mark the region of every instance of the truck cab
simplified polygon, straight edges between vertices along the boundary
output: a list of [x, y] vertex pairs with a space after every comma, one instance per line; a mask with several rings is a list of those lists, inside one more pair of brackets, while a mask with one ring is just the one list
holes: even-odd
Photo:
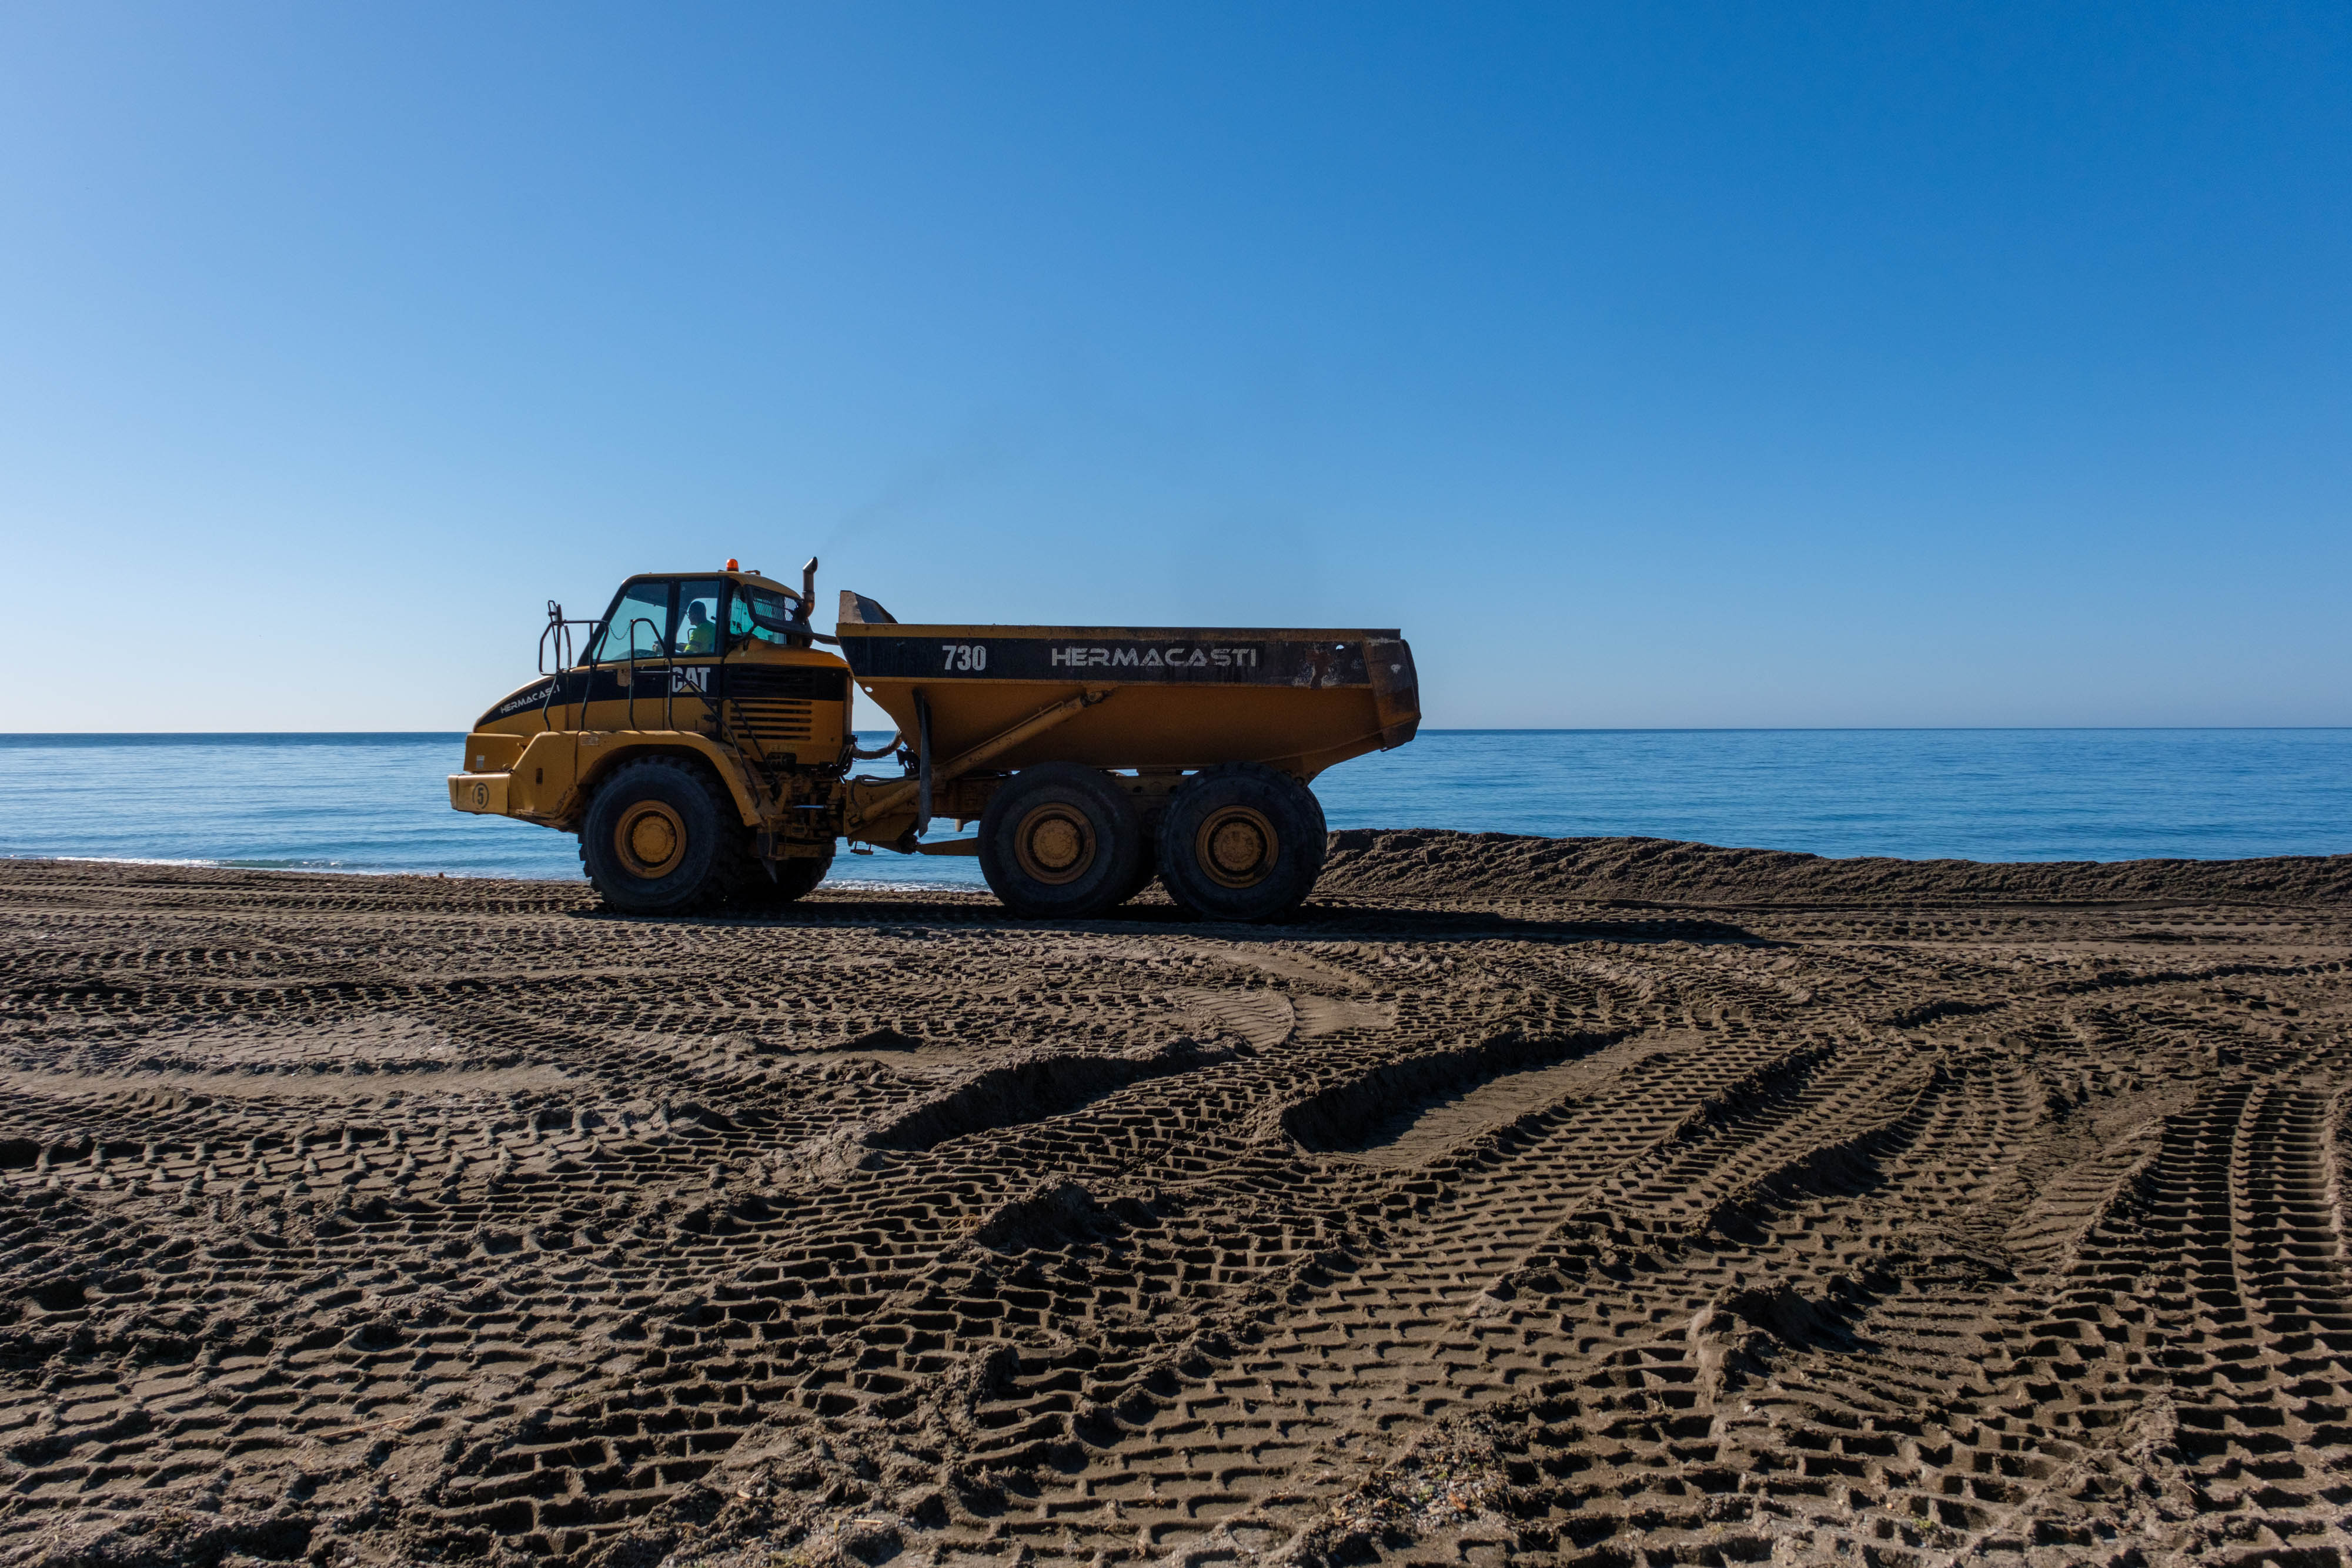
[[555, 606], [541, 646], [558, 666], [499, 700], [477, 720], [467, 741], [463, 772], [451, 778], [451, 802], [457, 810], [513, 816], [572, 831], [600, 779], [627, 760], [659, 755], [701, 758], [726, 782], [738, 815], [749, 826], [772, 815], [772, 794], [803, 775], [839, 777], [850, 762], [852, 698], [845, 663], [814, 647], [806, 592], [731, 567], [717, 572], [640, 574], [622, 582], [602, 615], [588, 622], [566, 621]]
[[584, 728], [616, 731], [688, 729], [738, 744], [761, 768], [843, 766], [850, 727], [848, 671], [840, 658], [815, 650], [805, 602], [792, 589], [736, 570], [719, 574], [638, 576], [625, 581], [590, 634], [584, 664], [594, 682]]

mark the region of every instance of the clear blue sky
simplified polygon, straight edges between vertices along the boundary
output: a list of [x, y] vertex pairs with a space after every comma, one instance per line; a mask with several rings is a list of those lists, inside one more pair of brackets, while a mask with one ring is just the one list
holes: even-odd
[[0, 557], [15, 655], [0, 729], [457, 728], [526, 674], [544, 599], [587, 612], [628, 572], [744, 560], [781, 574], [807, 556], [908, 620], [1402, 625], [1418, 651], [1431, 723], [1518, 726], [2352, 723], [2352, 11], [2342, 5], [116, 5], [80, 0], [0, 9]]

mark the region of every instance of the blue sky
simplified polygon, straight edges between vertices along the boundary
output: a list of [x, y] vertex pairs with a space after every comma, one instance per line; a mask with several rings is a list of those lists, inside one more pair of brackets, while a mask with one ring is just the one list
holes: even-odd
[[80, 1], [0, 9], [0, 556], [19, 669], [0, 706], [2, 729], [456, 728], [528, 673], [542, 601], [598, 608], [625, 573], [743, 559], [782, 574], [808, 556], [908, 620], [1401, 625], [1414, 643], [1434, 725], [2351, 724], [2352, 13], [2338, 5], [908, 6], [113, 5]]

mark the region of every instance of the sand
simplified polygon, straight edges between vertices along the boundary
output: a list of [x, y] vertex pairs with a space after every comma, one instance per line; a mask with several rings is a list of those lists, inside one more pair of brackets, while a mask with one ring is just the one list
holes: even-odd
[[779, 921], [616, 919], [572, 885], [0, 862], [0, 1563], [2322, 1563], [2352, 1545], [2352, 1262], [2345, 1256], [2350, 859], [2053, 867], [1837, 861], [1658, 842], [1346, 833], [1306, 915], [1278, 929], [1185, 924], [1164, 904], [1074, 926], [1016, 922], [976, 896], [823, 893]]

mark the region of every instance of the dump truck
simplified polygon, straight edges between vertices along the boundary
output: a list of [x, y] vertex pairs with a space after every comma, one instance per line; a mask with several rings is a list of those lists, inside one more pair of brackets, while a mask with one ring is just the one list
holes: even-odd
[[[1338, 762], [1410, 741], [1420, 719], [1412, 651], [1396, 630], [1167, 628], [900, 623], [872, 599], [845, 590], [832, 635], [813, 625], [817, 561], [809, 560], [797, 588], [741, 568], [631, 576], [597, 619], [572, 620], [551, 601], [540, 638], [540, 675], [490, 706], [467, 735], [463, 768], [447, 779], [454, 810], [510, 817], [578, 835], [585, 873], [609, 907], [638, 915], [773, 907], [803, 896], [827, 876], [839, 843], [909, 854], [973, 854], [997, 898], [1024, 917], [1082, 918], [1100, 915], [1159, 881], [1174, 902], [1201, 918], [1265, 922], [1295, 911], [1321, 873], [1327, 829], [1311, 781]], [[888, 743], [860, 747], [852, 704], [861, 692], [897, 727]], [[945, 821], [978, 832], [944, 840], [926, 836]], [[889, 758], [896, 776], [858, 771]]]

